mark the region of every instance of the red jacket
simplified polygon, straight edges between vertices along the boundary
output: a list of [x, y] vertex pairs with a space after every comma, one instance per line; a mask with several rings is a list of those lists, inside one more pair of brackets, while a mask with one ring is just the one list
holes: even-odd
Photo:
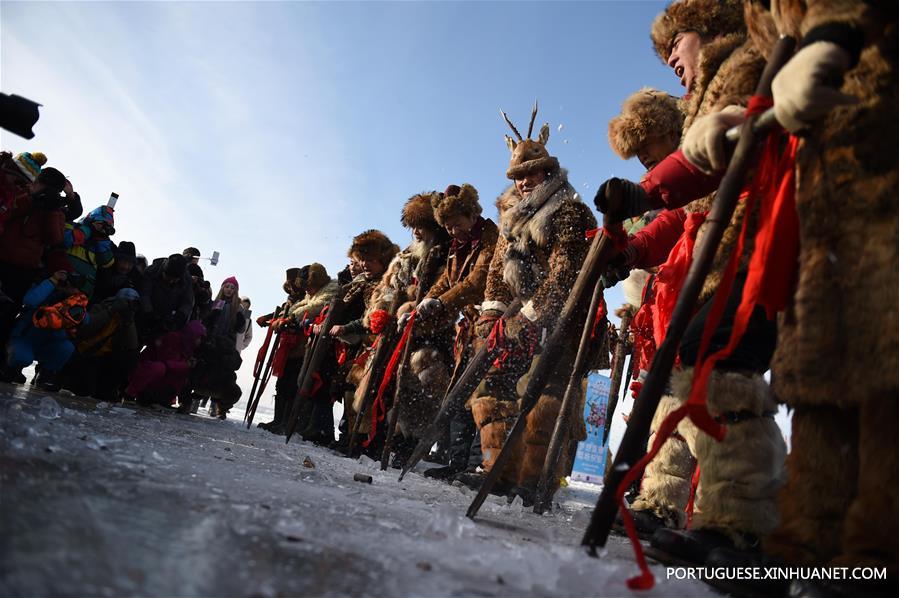
[[688, 162], [681, 150], [677, 150], [668, 156], [643, 176], [640, 185], [647, 194], [653, 208], [665, 208], [670, 210], [681, 207], [696, 199], [704, 197], [717, 190], [724, 172], [710, 175], [704, 173]]
[[636, 257], [632, 267], [642, 269], [648, 269], [663, 264], [667, 259], [670, 252], [684, 231], [684, 223], [687, 215], [682, 207], [675, 210], [664, 210], [651, 222], [629, 239], [629, 243], [636, 251]]
[[31, 210], [31, 197], [23, 196], [18, 199], [14, 210], [0, 235], [0, 261], [19, 267], [32, 269], [39, 267], [45, 250], [52, 246], [61, 244], [63, 240], [65, 219], [62, 210]]

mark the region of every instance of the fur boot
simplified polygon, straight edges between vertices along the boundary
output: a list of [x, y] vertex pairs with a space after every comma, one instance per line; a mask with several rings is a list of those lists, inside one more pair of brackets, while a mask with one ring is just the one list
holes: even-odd
[[842, 551], [829, 565], [856, 567], [863, 566], [886, 567], [888, 580], [894, 583], [899, 573], [899, 439], [896, 428], [899, 417], [898, 388], [891, 391], [867, 396], [862, 399], [859, 415], [858, 448], [859, 464], [857, 490], [843, 524]]
[[[524, 436], [524, 453], [519, 466], [517, 486], [524, 488], [535, 489], [542, 472], [548, 448], [560, 409], [561, 403], [560, 399], [554, 396], [545, 394], [540, 396], [534, 409], [528, 414]], [[564, 459], [560, 459], [559, 472], [565, 468]], [[553, 484], [558, 484], [559, 475], [554, 475]]]
[[[487, 471], [491, 469], [501, 450], [503, 445], [519, 411], [518, 403], [511, 401], [503, 401], [491, 396], [480, 396], [471, 400], [471, 410], [476, 425], [480, 433], [480, 440], [482, 452], [482, 468]], [[507, 465], [500, 478], [504, 482], [514, 483], [516, 478], [516, 469], [520, 460], [521, 447], [516, 447], [516, 451], [509, 460]]]
[[[696, 462], [685, 440], [677, 437], [670, 437], [647, 467], [641, 485], [639, 495], [631, 507], [634, 511], [649, 511], [665, 522], [665, 526], [679, 529], [684, 527], [686, 520], [686, 508], [689, 498], [692, 477]], [[651, 424], [651, 433], [649, 444], [653, 443], [655, 434], [661, 424], [668, 415], [680, 406], [680, 401], [671, 395], [662, 397]]]
[[[733, 414], [736, 421], [728, 424], [725, 438], [720, 442], [700, 431], [688, 420], [682, 421], [678, 428], [697, 460], [701, 476], [692, 528], [716, 530], [728, 535], [738, 548], [745, 548], [745, 534], [760, 537], [773, 531], [778, 521], [776, 494], [781, 485], [786, 451], [785, 442], [773, 417], [777, 407], [767, 384], [761, 376], [756, 374], [749, 376], [740, 373], [716, 370], [710, 375], [707, 391], [707, 403], [710, 414], [727, 422]], [[693, 370], [689, 367], [673, 377], [674, 393], [683, 401], [688, 397]]]
[[831, 406], [801, 405], [793, 412], [791, 438], [793, 447], [787, 461], [787, 482], [777, 497], [781, 523], [776, 531], [765, 539], [765, 551], [787, 562], [803, 566], [822, 565], [839, 554], [844, 515], [855, 494], [858, 471], [858, 416], [855, 411]]

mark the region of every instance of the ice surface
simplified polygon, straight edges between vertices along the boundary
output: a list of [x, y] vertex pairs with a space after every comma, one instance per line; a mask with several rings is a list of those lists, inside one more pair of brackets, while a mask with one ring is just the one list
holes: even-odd
[[[0, 520], [0, 537], [11, 538], [4, 557], [11, 573], [0, 579], [0, 595], [24, 595], [269, 596], [292, 595], [339, 596], [574, 596], [627, 594], [625, 580], [637, 572], [627, 540], [613, 536], [602, 559], [587, 558], [578, 546], [599, 489], [575, 484], [558, 491], [552, 513], [538, 517], [518, 500], [510, 506], [502, 497], [489, 496], [474, 522], [463, 515], [474, 495], [470, 491], [411, 473], [399, 484], [397, 470], [382, 471], [372, 459], [350, 460], [295, 438], [286, 446], [283, 438], [240, 425], [240, 404], [231, 412], [238, 417], [220, 423], [203, 415], [187, 417], [133, 407], [97, 408], [91, 400], [56, 396], [63, 416], [52, 421], [26, 416], [40, 411], [40, 395], [0, 384], [0, 391], [13, 394], [0, 420], [0, 449], [13, 478], [1, 478], [6, 507]], [[698, 596], [709, 594], [698, 582], [666, 583], [660, 595]], [[352, 482], [356, 472], [373, 476], [372, 485]], [[29, 436], [28, 428], [52, 433], [52, 439]], [[302, 465], [307, 457], [315, 468]]]

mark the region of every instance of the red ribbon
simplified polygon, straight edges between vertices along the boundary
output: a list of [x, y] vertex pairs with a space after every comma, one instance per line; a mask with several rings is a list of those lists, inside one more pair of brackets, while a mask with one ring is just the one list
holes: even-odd
[[691, 528], [694, 512], [695, 500], [700, 478], [700, 469], [699, 464], [697, 461], [691, 479], [691, 484], [688, 502], [685, 508], [685, 511], [687, 515], [687, 521], [686, 525], [687, 529]]
[[597, 311], [595, 315], [591, 332], [591, 340], [595, 340], [597, 336], [597, 330], [600, 323], [606, 318], [607, 314], [607, 306], [604, 297], [605, 296], [601, 296]]
[[[416, 312], [412, 311], [397, 345], [388, 363], [381, 381], [375, 400], [372, 405], [371, 410], [371, 425], [368, 438], [361, 443], [366, 449], [376, 436], [378, 423], [382, 421], [387, 411], [384, 397], [397, 369], [405, 346], [411, 335], [416, 315]], [[401, 382], [397, 380], [397, 385]]]

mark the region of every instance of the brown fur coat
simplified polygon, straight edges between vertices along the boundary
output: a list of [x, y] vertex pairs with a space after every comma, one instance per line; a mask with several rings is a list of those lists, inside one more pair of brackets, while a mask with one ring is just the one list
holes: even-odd
[[899, 126], [895, 113], [899, 98], [899, 3], [852, 0], [779, 0], [780, 19], [801, 16], [802, 33], [826, 22], [842, 21], [865, 30], [868, 41], [857, 65], [845, 73], [842, 91], [860, 98], [860, 103], [835, 109], [804, 138], [797, 159], [797, 204], [800, 220], [800, 273], [793, 304], [780, 325], [778, 346], [772, 366], [774, 388], [779, 398], [789, 404], [819, 404], [854, 405], [864, 397], [884, 395], [883, 400], [894, 400], [899, 384], [899, 153], [896, 149]]
[[[525, 265], [533, 276], [536, 284], [533, 292], [522, 288], [510, 271], [507, 255], [510, 240], [500, 234], [488, 274], [483, 306], [486, 309], [502, 309], [518, 297], [525, 303], [522, 311], [538, 326], [552, 330], [570, 292], [590, 245], [585, 236], [585, 232], [596, 227], [596, 221], [591, 211], [580, 199], [566, 179], [561, 187], [521, 228], [523, 232], [518, 243], [530, 246], [530, 260]], [[509, 223], [510, 210], [523, 200], [513, 185], [496, 200], [500, 215], [500, 228], [505, 229]], [[566, 177], [563, 171], [555, 176]]]

